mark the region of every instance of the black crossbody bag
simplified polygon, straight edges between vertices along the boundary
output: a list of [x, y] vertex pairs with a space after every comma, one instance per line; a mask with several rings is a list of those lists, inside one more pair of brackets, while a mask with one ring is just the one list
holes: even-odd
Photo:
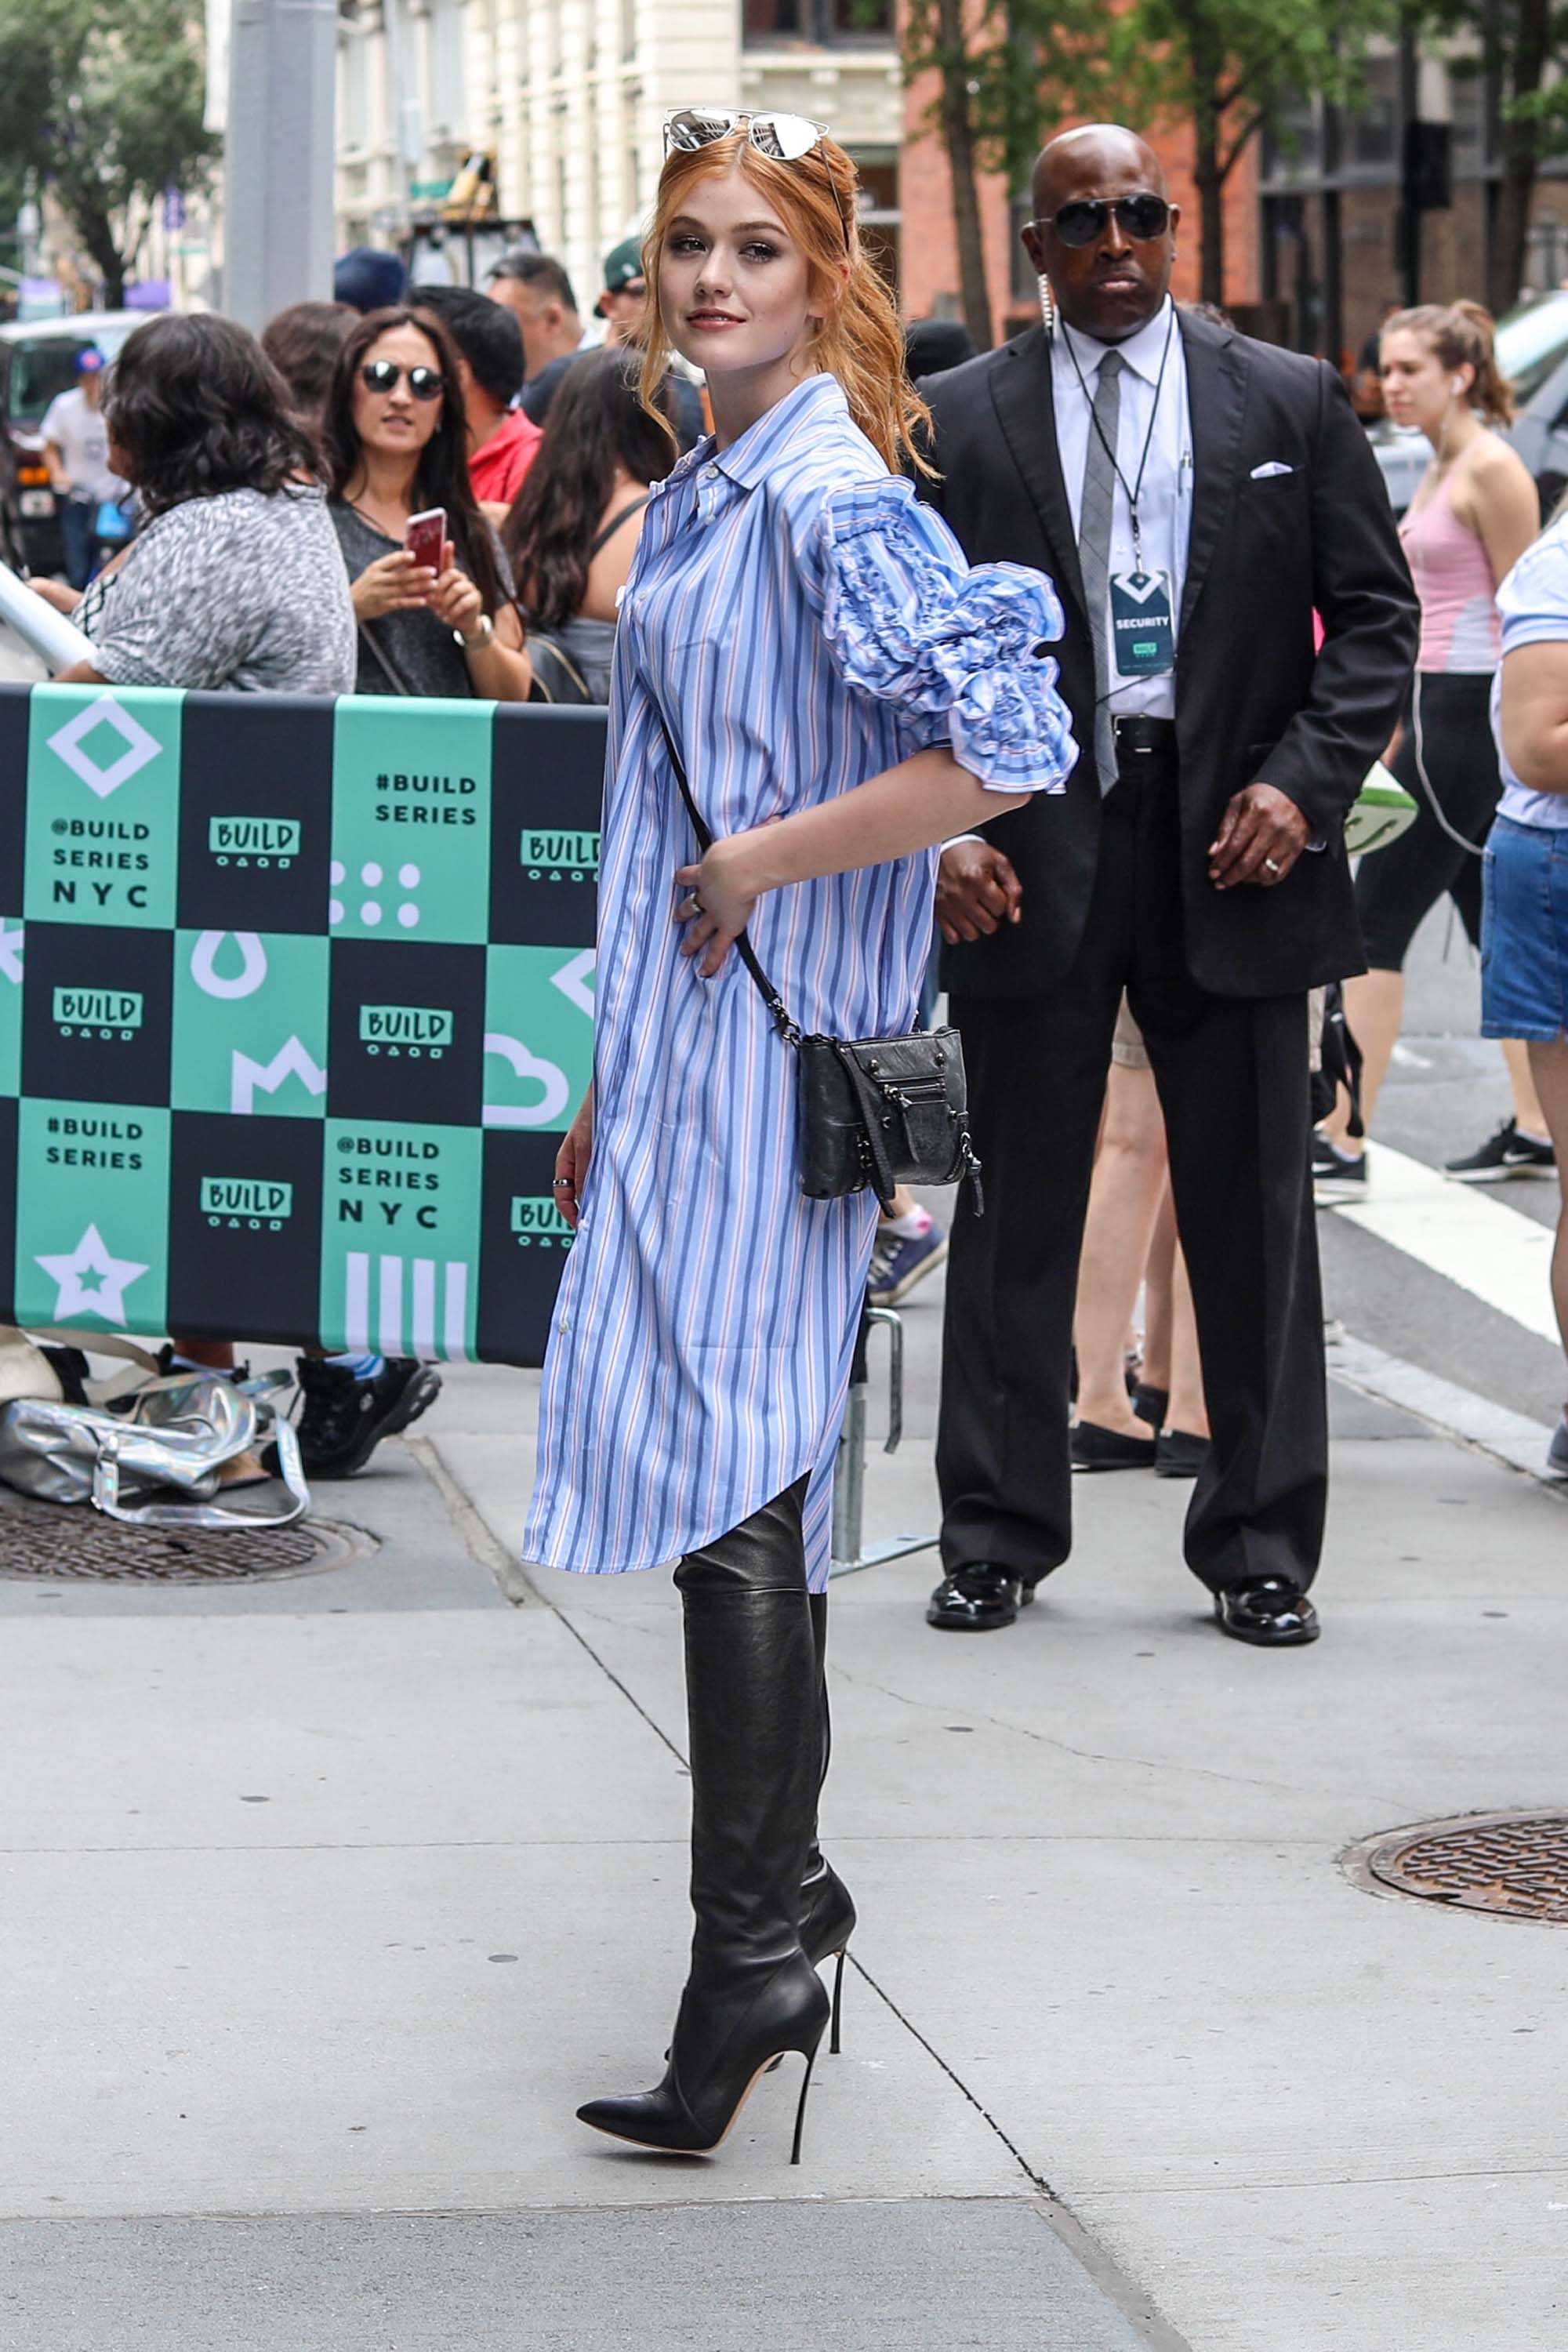
[[[900, 1182], [939, 1186], [971, 1179], [976, 1213], [984, 1213], [981, 1170], [970, 1136], [965, 1074], [959, 1032], [950, 1027], [889, 1037], [852, 1040], [802, 1033], [763, 971], [743, 929], [734, 943], [780, 1036], [797, 1055], [801, 1190], [811, 1198], [834, 1198], [871, 1187], [886, 1211]], [[675, 775], [702, 854], [714, 838], [697, 807], [668, 724], [661, 720]]]

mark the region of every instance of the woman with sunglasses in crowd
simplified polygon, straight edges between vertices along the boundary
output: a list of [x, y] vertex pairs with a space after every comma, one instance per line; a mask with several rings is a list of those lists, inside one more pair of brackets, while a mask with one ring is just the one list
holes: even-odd
[[[322, 421], [321, 438], [331, 493], [329, 509], [351, 581], [359, 648], [356, 691], [365, 694], [527, 700], [532, 680], [509, 574], [493, 530], [479, 509], [468, 481], [467, 427], [457, 355], [444, 325], [432, 314], [405, 306], [370, 312], [348, 334], [338, 357]], [[403, 543], [413, 515], [445, 509], [447, 536], [439, 569], [419, 565]]]
[[[576, 1229], [551, 1335], [525, 1558], [582, 1573], [621, 1573], [675, 1559], [684, 1617], [692, 1795], [693, 1951], [663, 2079], [650, 2093], [595, 2100], [578, 2112], [593, 2127], [654, 2150], [715, 2148], [755, 2080], [784, 2052], [813, 2061], [830, 2008], [815, 1964], [844, 1949], [855, 1907], [816, 1847], [816, 1805], [826, 1757], [823, 1652], [833, 1460], [877, 1218], [874, 1193], [806, 1199], [798, 1178], [795, 1057], [732, 947], [742, 931], [799, 1028], [854, 1038], [909, 1029], [930, 944], [936, 845], [1062, 782], [1076, 755], [1046, 651], [1062, 619], [1048, 581], [1013, 566], [970, 570], [948, 531], [898, 475], [925, 415], [904, 373], [893, 305], [859, 241], [855, 167], [820, 126], [795, 117], [686, 110], [673, 116], [645, 261], [649, 294], [641, 385], [650, 405], [672, 347], [704, 372], [717, 429], [653, 489], [621, 608], [613, 682], [602, 857], [595, 1084], [557, 1158], [555, 1197]], [[714, 843], [700, 858], [679, 772]]]

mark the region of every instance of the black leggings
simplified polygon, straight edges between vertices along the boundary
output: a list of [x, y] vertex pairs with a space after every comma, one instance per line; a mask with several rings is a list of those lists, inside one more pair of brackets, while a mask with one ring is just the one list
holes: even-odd
[[[1417, 815], [1403, 835], [1363, 859], [1356, 877], [1356, 901], [1370, 969], [1398, 972], [1418, 926], [1445, 892], [1454, 902], [1472, 947], [1480, 948], [1483, 847], [1500, 793], [1500, 779], [1489, 718], [1490, 674], [1418, 672], [1393, 772], [1417, 803]], [[1440, 824], [1431, 804], [1434, 796], [1448, 825], [1478, 852], [1462, 847]], [[1416, 763], [1415, 708], [1419, 712], [1424, 783]]]

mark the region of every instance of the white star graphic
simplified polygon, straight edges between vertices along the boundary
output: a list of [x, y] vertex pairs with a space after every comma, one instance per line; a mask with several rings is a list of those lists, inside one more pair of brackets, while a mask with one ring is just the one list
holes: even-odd
[[[67, 1324], [84, 1312], [116, 1326], [123, 1326], [126, 1318], [124, 1290], [149, 1269], [145, 1264], [114, 1259], [109, 1254], [95, 1224], [89, 1224], [72, 1254], [58, 1255], [37, 1255], [36, 1262], [58, 1287], [53, 1320]], [[82, 1277], [89, 1274], [98, 1276], [99, 1287], [89, 1287]]]

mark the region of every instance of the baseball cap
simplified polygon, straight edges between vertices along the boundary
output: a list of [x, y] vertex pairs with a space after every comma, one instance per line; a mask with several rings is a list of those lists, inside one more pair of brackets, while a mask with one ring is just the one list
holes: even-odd
[[643, 280], [645, 275], [640, 240], [635, 236], [626, 238], [616, 246], [605, 257], [604, 268], [605, 291], [613, 293], [624, 290], [628, 285]]
[[86, 345], [76, 354], [76, 369], [79, 373], [97, 373], [104, 370], [105, 361], [102, 352], [94, 345]]

